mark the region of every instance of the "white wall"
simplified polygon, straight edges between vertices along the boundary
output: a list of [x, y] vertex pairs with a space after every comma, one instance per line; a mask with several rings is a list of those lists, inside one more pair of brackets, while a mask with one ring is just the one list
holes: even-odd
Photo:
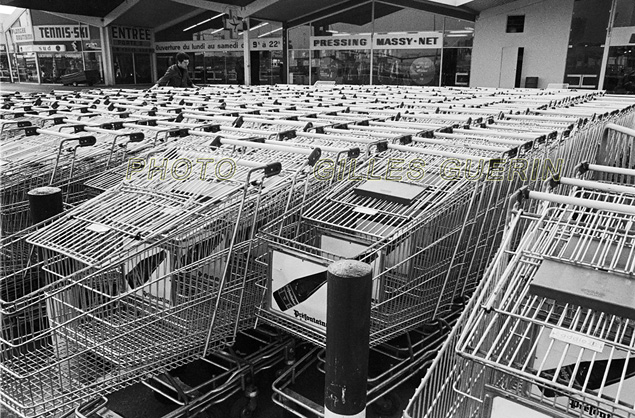
[[[550, 83], [563, 83], [574, 0], [517, 0], [482, 12], [476, 22], [471, 67], [470, 85], [477, 87], [499, 87], [511, 78], [514, 79], [514, 74], [500, 74], [504, 47], [506, 54], [519, 47], [524, 47], [521, 87], [525, 86], [525, 77], [539, 76], [538, 88], [544, 88]], [[506, 33], [507, 15], [525, 15], [524, 33]]]

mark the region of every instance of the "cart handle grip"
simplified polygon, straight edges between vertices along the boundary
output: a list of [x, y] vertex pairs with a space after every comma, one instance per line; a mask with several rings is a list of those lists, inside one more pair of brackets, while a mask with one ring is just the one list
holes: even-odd
[[310, 166], [314, 166], [316, 162], [320, 159], [321, 155], [321, 149], [319, 148], [315, 148], [311, 153], [308, 158], [308, 163]]
[[278, 175], [282, 170], [282, 164], [279, 162], [275, 162], [273, 163], [267, 164], [264, 168], [264, 176], [267, 178]]
[[97, 141], [95, 137], [93, 136], [85, 136], [78, 138], [80, 147], [91, 146], [95, 145]]
[[135, 142], [140, 142], [144, 140], [145, 136], [142, 132], [136, 132], [129, 134], [129, 138], [130, 142], [137, 143]]

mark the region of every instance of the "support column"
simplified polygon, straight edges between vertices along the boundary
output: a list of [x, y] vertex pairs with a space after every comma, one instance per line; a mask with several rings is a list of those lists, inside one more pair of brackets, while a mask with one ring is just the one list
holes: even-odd
[[27, 194], [28, 198], [31, 217], [33, 224], [36, 224], [63, 212], [63, 202], [62, 191], [60, 188], [47, 186], [30, 190]]
[[115, 85], [114, 69], [113, 58], [112, 45], [110, 40], [109, 31], [109, 27], [100, 27], [99, 29], [100, 31], [102, 62], [104, 74], [104, 81], [105, 85], [110, 86]]
[[341, 260], [330, 265], [327, 271], [327, 328], [326, 351], [325, 408], [325, 418], [364, 418], [366, 414], [367, 379], [368, 373], [370, 316], [372, 285], [372, 268], [368, 264], [351, 260]]
[[251, 83], [251, 69], [250, 48], [249, 35], [250, 23], [250, 19], [248, 16], [245, 20], [243, 28], [243, 42], [244, 48], [243, 47], [244, 58], [244, 84], [250, 87]]
[[290, 84], [288, 80], [289, 80], [289, 60], [288, 37], [288, 26], [286, 22], [282, 22], [282, 57], [283, 67], [281, 68], [281, 72], [282, 84]]

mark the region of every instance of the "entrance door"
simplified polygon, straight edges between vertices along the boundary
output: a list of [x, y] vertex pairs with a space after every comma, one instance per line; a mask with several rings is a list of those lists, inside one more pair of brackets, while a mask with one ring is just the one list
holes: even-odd
[[517, 66], [518, 56], [518, 47], [503, 47], [501, 54], [501, 66], [499, 76], [499, 88], [515, 88], [515, 83]]
[[134, 53], [135, 77], [135, 84], [147, 84], [152, 83], [151, 68], [151, 63], [150, 54]]
[[134, 74], [134, 68], [133, 53], [114, 53], [114, 62], [115, 84], [133, 84], [135, 79]]

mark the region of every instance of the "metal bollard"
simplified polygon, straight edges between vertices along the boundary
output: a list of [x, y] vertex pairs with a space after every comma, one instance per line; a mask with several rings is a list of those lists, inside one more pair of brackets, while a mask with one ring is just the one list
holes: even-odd
[[52, 217], [53, 216], [63, 212], [63, 202], [62, 191], [60, 188], [47, 186], [33, 189], [27, 192], [32, 222], [36, 224]]
[[368, 264], [351, 260], [341, 260], [330, 265], [327, 272], [327, 328], [326, 351], [325, 408], [325, 418], [364, 418], [366, 414], [366, 406], [369, 347], [370, 313], [372, 286], [372, 268]]

